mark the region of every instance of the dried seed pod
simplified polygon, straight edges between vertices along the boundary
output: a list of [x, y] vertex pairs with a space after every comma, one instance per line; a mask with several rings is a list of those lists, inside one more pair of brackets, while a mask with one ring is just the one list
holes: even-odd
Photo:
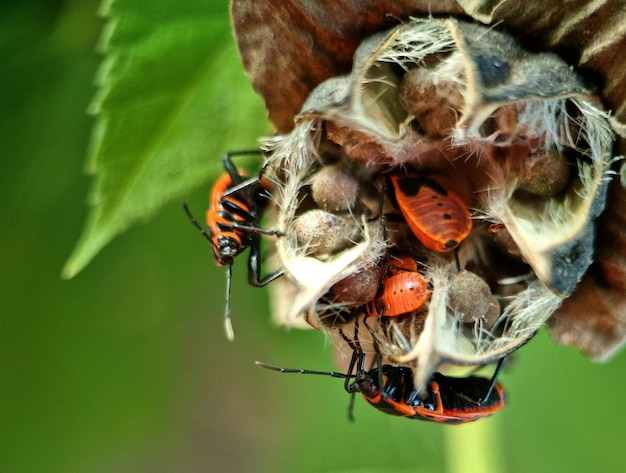
[[529, 154], [523, 161], [518, 179], [518, 188], [531, 194], [543, 197], [550, 197], [559, 193], [567, 186], [570, 176], [570, 168], [568, 163], [564, 156], [554, 148], [550, 148], [536, 153]]
[[361, 306], [374, 299], [379, 289], [381, 277], [381, 269], [376, 266], [370, 266], [359, 271], [339, 281], [332, 286], [327, 293], [327, 298], [334, 303], [340, 304], [344, 306], [353, 307]]
[[391, 164], [395, 161], [389, 152], [372, 137], [346, 126], [339, 127], [329, 120], [326, 124], [327, 135], [328, 139], [341, 146], [344, 153], [354, 160], [367, 164], [375, 163], [378, 164]]
[[520, 257], [521, 255], [519, 248], [511, 236], [507, 229], [505, 225], [501, 224], [491, 224], [487, 230], [493, 235], [495, 243], [504, 251], [511, 256]]
[[354, 207], [360, 188], [358, 181], [348, 170], [338, 165], [324, 166], [320, 171], [316, 173], [312, 180], [311, 190], [313, 199], [322, 209], [331, 212], [344, 212]]
[[431, 136], [439, 138], [443, 137], [453, 129], [461, 113], [464, 102], [460, 85], [464, 83], [462, 62], [458, 60], [452, 60], [448, 58], [434, 68], [417, 67], [410, 70], [404, 75], [399, 86], [399, 99], [405, 109], [414, 117], [413, 122], [419, 131]]
[[[288, 279], [294, 287], [293, 297], [284, 303], [289, 309], [276, 317], [285, 324], [292, 325], [294, 320], [302, 317], [315, 328], [323, 328], [319, 315], [329, 311], [337, 313], [350, 306], [341, 302], [334, 302], [328, 291], [337, 283], [378, 265], [386, 247], [379, 222], [370, 223], [365, 213], [339, 216], [320, 209], [312, 209], [302, 212], [303, 194], [318, 170], [320, 164], [317, 160], [321, 129], [316, 121], [304, 121], [288, 135], [274, 137], [265, 141], [272, 154], [265, 172], [276, 182], [277, 191], [274, 198], [280, 208], [276, 226], [286, 235], [277, 242], [277, 254]], [[359, 189], [367, 182], [358, 180]]]
[[[419, 20], [365, 40], [356, 51], [352, 75], [328, 80], [313, 91], [303, 106], [299, 119], [324, 119], [342, 123], [375, 139], [399, 163], [412, 162], [415, 167], [424, 166], [421, 157], [425, 148], [437, 149], [443, 162], [447, 162], [446, 141], [439, 142], [426, 139], [405, 126], [410, 114], [402, 107], [398, 107], [403, 70], [413, 71], [425, 63], [440, 60], [439, 67], [461, 68], [455, 87], [462, 91], [464, 103], [462, 115], [449, 135], [455, 142], [480, 151], [480, 165], [490, 178], [491, 182], [473, 173], [476, 188], [485, 188], [484, 210], [491, 218], [504, 224], [522, 253], [544, 284], [563, 296], [569, 295], [592, 261], [592, 221], [603, 208], [607, 174], [613, 139], [605, 114], [594, 106], [590, 90], [568, 65], [551, 53], [531, 54], [524, 50], [507, 34], [462, 21]], [[543, 200], [515, 193], [519, 182], [518, 175], [503, 172], [512, 165], [500, 162], [498, 150], [511, 141], [527, 140], [527, 147], [539, 147], [535, 155], [558, 147], [570, 149], [579, 172], [578, 178], [568, 181], [565, 195]], [[486, 127], [502, 108], [507, 112], [509, 129], [500, 131]], [[549, 178], [548, 185], [538, 185], [538, 192], [550, 194], [562, 179]], [[522, 182], [527, 186], [540, 181], [535, 175]], [[502, 67], [488, 68], [494, 61]]]
[[616, 111], [612, 119], [616, 130], [622, 130], [621, 135], [626, 137], [626, 108], [623, 101], [626, 96], [626, 58], [622, 55], [624, 34], [621, 30], [612, 29], [610, 34], [589, 34], [590, 31], [599, 32], [602, 19], [618, 18], [624, 8], [620, 2], [604, 2], [594, 6], [594, 15], [589, 15], [589, 2], [585, 0], [571, 0], [566, 9], [559, 3], [548, 4], [537, 2], [520, 5], [514, 2], [495, 2], [484, 0], [468, 3], [415, 0], [360, 2], [341, 0], [330, 9], [312, 8], [304, 0], [285, 0], [285, 8], [276, 10], [275, 2], [267, 0], [232, 0], [232, 12], [235, 34], [244, 64], [255, 88], [265, 100], [270, 117], [279, 131], [286, 132], [294, 128], [293, 118], [315, 85], [330, 77], [343, 73], [350, 68], [354, 51], [363, 39], [375, 33], [407, 21], [410, 16], [458, 16], [469, 17], [486, 25], [505, 25], [522, 34], [528, 43], [549, 45], [552, 50], [571, 51], [580, 62], [573, 66], [582, 67], [593, 75], [605, 78], [601, 94], [606, 100], [607, 108]]
[[293, 221], [290, 233], [295, 235], [297, 244], [307, 256], [324, 257], [322, 256], [334, 254], [350, 245], [350, 238], [359, 231], [356, 222], [349, 218], [343, 218], [336, 215], [320, 209], [314, 209], [305, 212]]
[[[491, 328], [494, 324], [499, 315], [499, 304], [492, 294], [488, 284], [479, 276], [472, 272], [464, 270], [453, 276], [450, 281], [449, 296], [449, 305], [456, 316], [463, 322], [471, 323], [482, 320], [488, 322], [486, 327]], [[494, 307], [498, 310], [494, 318]]]
[[428, 312], [427, 310], [420, 310], [391, 319], [387, 319], [382, 321], [392, 326], [394, 331], [398, 332], [407, 340], [415, 339], [417, 337], [423, 332]]
[[[555, 54], [526, 52], [510, 34], [461, 20], [414, 19], [392, 30], [367, 38], [356, 50], [351, 74], [330, 78], [313, 90], [303, 105], [292, 133], [273, 138], [267, 172], [277, 180], [278, 228], [287, 234], [276, 242], [281, 263], [297, 289], [290, 314], [311, 317], [327, 309], [328, 290], [339, 281], [349, 278], [381, 259], [388, 244], [381, 234], [386, 232], [397, 247], [394, 252], [420, 258], [434, 287], [422, 331], [408, 338], [401, 331], [379, 325], [375, 335], [383, 355], [395, 363], [414, 368], [416, 384], [424, 383], [441, 362], [463, 365], [491, 363], [525, 343], [571, 293], [592, 262], [594, 221], [604, 207], [614, 137], [605, 115], [586, 83]], [[464, 292], [450, 284], [457, 269], [452, 251], [446, 257], [411, 247], [400, 234], [393, 235], [389, 225], [382, 233], [359, 208], [353, 216], [357, 230], [349, 245], [326, 258], [311, 258], [291, 230], [293, 223], [306, 209], [303, 190], [323, 163], [340, 161], [360, 154], [351, 166], [362, 170], [354, 175], [360, 188], [372, 193], [372, 181], [381, 182], [376, 173], [393, 162], [392, 174], [420, 175], [427, 173], [451, 176], [446, 188], [470, 190], [459, 195], [477, 218], [500, 224], [518, 258], [507, 258], [513, 269], [502, 268], [496, 261], [503, 256], [486, 234], [486, 224], [473, 225], [458, 251], [460, 266], [484, 275], [494, 293], [463, 309], [463, 317], [450, 301]], [[332, 134], [335, 141], [343, 146], [332, 159], [319, 159], [321, 146]], [[456, 113], [454, 120], [435, 119], [427, 114], [441, 111], [442, 102]], [[423, 78], [429, 87], [417, 91], [408, 74]], [[516, 280], [516, 284], [501, 288], [496, 281], [501, 279]], [[354, 153], [362, 138], [367, 153]], [[507, 292], [500, 311], [496, 300]], [[419, 121], [423, 119], [432, 122], [432, 130]], [[442, 70], [456, 71], [446, 77]]]

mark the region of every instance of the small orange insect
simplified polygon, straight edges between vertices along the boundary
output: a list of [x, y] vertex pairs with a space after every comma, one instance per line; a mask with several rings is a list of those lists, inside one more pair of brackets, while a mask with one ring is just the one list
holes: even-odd
[[393, 275], [385, 279], [384, 284], [383, 291], [381, 295], [367, 304], [366, 309], [369, 316], [396, 316], [415, 311], [424, 305], [431, 297], [431, 285], [421, 273], [414, 271], [407, 271]]
[[389, 265], [389, 270], [392, 275], [398, 274], [403, 271], [410, 271], [415, 272], [419, 271], [419, 267], [417, 262], [415, 258], [408, 256], [392, 256]]
[[211, 244], [216, 262], [218, 266], [227, 266], [225, 322], [225, 326], [228, 339], [233, 340], [234, 334], [230, 318], [230, 301], [232, 273], [232, 266], [236, 257], [249, 247], [250, 251], [248, 262], [248, 281], [252, 286], [263, 287], [282, 275], [284, 271], [280, 270], [261, 278], [260, 234], [282, 236], [278, 230], [260, 228], [259, 225], [264, 207], [269, 201], [265, 195], [270, 186], [262, 177], [248, 178], [237, 169], [231, 158], [238, 155], [261, 154], [256, 151], [238, 151], [227, 154], [222, 158], [225, 172], [215, 183], [210, 194], [209, 207], [206, 214], [208, 232], [198, 223], [185, 203], [184, 208], [191, 222]]
[[432, 250], [439, 252], [448, 252], [454, 250], [468, 235], [472, 226], [471, 216], [467, 207], [459, 197], [431, 178], [413, 174], [403, 175], [395, 174], [390, 176], [395, 190], [396, 201], [412, 232], [423, 245]]

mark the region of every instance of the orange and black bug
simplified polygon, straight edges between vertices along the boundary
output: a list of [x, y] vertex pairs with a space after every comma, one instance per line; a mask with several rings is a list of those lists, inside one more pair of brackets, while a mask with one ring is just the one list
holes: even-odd
[[[383, 412], [391, 415], [446, 424], [461, 424], [471, 422], [489, 416], [502, 409], [505, 404], [505, 394], [502, 385], [489, 379], [473, 376], [462, 378], [452, 378], [436, 372], [424, 389], [419, 392], [414, 386], [411, 368], [384, 365], [365, 371], [363, 367], [363, 357], [356, 357], [356, 374], [299, 369], [281, 368], [257, 362], [260, 367], [285, 373], [317, 374], [346, 379], [345, 388], [349, 393], [361, 393], [364, 399], [371, 405]], [[352, 419], [351, 408], [348, 416]]]
[[366, 311], [369, 316], [397, 316], [418, 310], [430, 299], [432, 286], [428, 281], [418, 270], [416, 261], [411, 258], [401, 258], [396, 260], [389, 266], [390, 276], [384, 279], [382, 293], [366, 305]]
[[260, 154], [260, 151], [240, 151], [227, 154], [222, 158], [225, 172], [215, 183], [210, 194], [209, 208], [206, 215], [208, 233], [194, 218], [186, 204], [184, 208], [191, 221], [211, 243], [215, 259], [219, 266], [228, 266], [227, 277], [225, 323], [227, 337], [232, 341], [234, 334], [230, 318], [230, 299], [232, 272], [232, 265], [236, 257], [249, 247], [250, 253], [248, 260], [248, 279], [250, 284], [256, 287], [263, 287], [284, 273], [280, 270], [261, 278], [260, 234], [281, 236], [280, 232], [276, 230], [259, 228], [259, 222], [267, 202], [268, 185], [259, 177], [249, 178], [240, 173], [232, 161], [232, 156]]
[[489, 416], [503, 408], [505, 404], [504, 391], [502, 385], [486, 378], [471, 376], [463, 378], [448, 377], [436, 372], [422, 391], [415, 390], [412, 369], [387, 365], [382, 365], [383, 388], [376, 393], [373, 389], [369, 392], [361, 391], [366, 401], [383, 412], [393, 415], [448, 424], [461, 424], [471, 422]]
[[[393, 257], [391, 261], [388, 254], [386, 267], [383, 273], [382, 289], [377, 297], [366, 304], [365, 309], [368, 315], [372, 317], [381, 316], [396, 316], [409, 313], [418, 310], [430, 299], [432, 286], [418, 269], [417, 261], [410, 257]], [[386, 216], [382, 215], [381, 222], [383, 234], [386, 240]], [[382, 214], [382, 193], [379, 205], [379, 214]]]
[[[504, 388], [496, 380], [503, 360], [499, 363], [492, 379], [471, 376], [463, 378], [452, 378], [436, 372], [423, 390], [415, 390], [413, 373], [410, 368], [380, 364], [380, 356], [377, 356], [377, 366], [367, 372], [364, 368], [364, 355], [358, 344], [344, 337], [353, 349], [353, 356], [347, 373], [318, 371], [301, 369], [280, 368], [257, 362], [260, 367], [285, 373], [295, 373], [325, 375], [345, 379], [344, 386], [348, 393], [360, 393], [368, 403], [384, 413], [396, 416], [448, 424], [461, 424], [471, 422], [489, 416], [502, 409], [505, 404]], [[351, 401], [349, 411], [349, 418], [353, 420], [352, 413], [353, 404]]]
[[468, 235], [472, 226], [471, 216], [465, 203], [454, 193], [448, 190], [432, 178], [413, 174], [392, 174], [391, 179], [395, 192], [395, 198], [402, 213], [412, 232], [423, 245], [432, 250], [439, 252], [448, 252], [454, 250]]

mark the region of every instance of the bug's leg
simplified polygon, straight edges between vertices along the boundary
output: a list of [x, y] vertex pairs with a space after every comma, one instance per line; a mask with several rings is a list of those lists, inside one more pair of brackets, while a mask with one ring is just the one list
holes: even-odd
[[254, 225], [257, 219], [250, 211], [249, 208], [243, 207], [240, 202], [222, 198], [219, 203], [228, 213], [236, 215], [244, 219], [240, 222], [236, 220], [230, 220], [230, 223], [222, 225], [225, 228], [232, 230], [239, 230], [251, 233], [257, 233], [275, 236], [284, 236], [284, 233], [276, 229], [265, 229]]
[[[284, 236], [284, 233], [275, 229], [266, 229], [256, 226], [259, 219], [257, 215], [257, 211], [253, 196], [258, 189], [259, 185], [259, 178], [252, 178], [238, 185], [231, 187], [224, 192], [220, 200], [220, 205], [229, 213], [238, 216], [242, 219], [241, 222], [233, 219], [227, 227], [231, 229], [244, 231], [252, 233], [259, 233], [277, 236]], [[233, 195], [238, 195], [238, 198], [232, 198]], [[241, 197], [245, 200], [241, 202]]]
[[280, 269], [262, 278], [261, 275], [261, 260], [260, 247], [261, 241], [259, 233], [253, 233], [250, 246], [250, 254], [248, 260], [248, 276], [249, 284], [255, 287], [262, 287], [270, 283], [284, 274], [284, 270]]
[[255, 150], [245, 150], [230, 152], [224, 155], [222, 159], [224, 168], [231, 178], [232, 182], [236, 185], [243, 184], [243, 179], [237, 168], [233, 162], [232, 158], [237, 156], [252, 155], [258, 154], [262, 155], [263, 151], [257, 149]]
[[248, 178], [240, 173], [239, 169], [235, 165], [232, 160], [233, 157], [239, 156], [259, 154], [263, 154], [262, 150], [245, 150], [227, 153], [222, 159], [224, 168], [231, 180], [231, 187], [225, 191], [220, 201], [221, 205], [231, 196], [238, 195], [239, 199], [243, 199], [249, 210], [254, 204], [254, 195], [260, 185], [258, 177]]
[[246, 224], [241, 224], [237, 222], [231, 222], [227, 227], [233, 230], [240, 230], [244, 232], [261, 234], [280, 237], [285, 236], [285, 234], [279, 230], [275, 229], [266, 229], [258, 227], [245, 225]]
[[356, 395], [356, 391], [352, 391], [350, 394], [350, 399], [348, 409], [348, 418], [350, 422], [354, 422], [355, 421], [354, 412], [355, 399]]
[[[350, 394], [350, 401], [348, 407], [348, 418], [350, 422], [355, 422], [354, 412], [355, 398], [357, 389], [353, 389], [356, 387], [356, 380], [352, 383], [347, 383], [350, 378], [346, 378], [344, 383], [344, 387]], [[360, 365], [362, 361], [362, 357], [355, 350], [353, 352], [348, 372], [349, 375], [352, 375], [356, 365], [357, 374], [355, 375], [357, 380], [360, 372], [359, 370], [361, 369]]]
[[[243, 181], [239, 174], [241, 182], [235, 184], [227, 189], [224, 193], [221, 200], [224, 200], [229, 197], [238, 194], [244, 196], [247, 201], [252, 201], [251, 195], [253, 195], [260, 185], [259, 177], [253, 177]], [[247, 202], [248, 204], [251, 202]]]
[[373, 339], [374, 348], [376, 352], [375, 363], [377, 366], [378, 385], [382, 396], [385, 399], [389, 397], [385, 388], [383, 377], [383, 367], [382, 356], [380, 352], [379, 346], [377, 341]]
[[500, 373], [507, 358], [506, 355], [499, 360], [494, 373], [491, 379], [490, 385], [488, 390], [484, 398], [478, 402], [481, 405], [487, 402], [493, 390], [498, 377]]
[[[343, 339], [349, 346], [353, 351], [347, 374], [351, 376], [353, 372], [358, 363], [359, 354], [356, 347], [353, 342], [353, 341], [348, 338], [343, 332], [344, 331], [339, 327], [338, 332]], [[347, 378], [344, 386], [347, 392], [354, 392], [352, 384], [348, 382]]]
[[435, 412], [439, 413], [443, 413], [444, 412], [443, 403], [439, 386], [438, 382], [432, 380], [429, 382], [430, 390], [434, 395], [435, 397]]
[[[353, 351], [349, 366], [347, 373], [348, 377], [347, 376], [344, 382], [344, 388], [351, 396], [348, 408], [348, 419], [352, 422], [354, 422], [354, 408], [356, 392], [360, 391], [358, 386], [360, 373], [362, 373], [362, 364], [363, 356], [358, 352], [354, 343], [344, 334], [342, 329], [339, 327], [338, 332], [340, 335]], [[355, 380], [351, 382], [350, 381], [354, 376]], [[353, 374], [356, 367], [356, 374]]]
[[385, 390], [381, 388], [383, 388], [383, 372], [382, 365], [383, 367], [382, 359], [382, 355], [380, 351], [380, 347], [376, 336], [372, 330], [369, 326], [367, 322], [367, 316], [363, 316], [363, 323], [365, 327], [369, 333], [372, 339], [372, 343], [376, 354], [372, 367], [376, 366], [378, 375], [378, 386], [380, 386], [382, 396], [385, 397]]

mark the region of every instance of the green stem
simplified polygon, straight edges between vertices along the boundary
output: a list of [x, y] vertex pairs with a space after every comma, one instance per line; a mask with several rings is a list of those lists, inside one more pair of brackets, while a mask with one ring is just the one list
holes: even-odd
[[499, 424], [497, 417], [479, 420], [475, 422], [458, 426], [450, 426], [444, 430], [448, 473], [502, 473], [506, 471], [503, 459]]

